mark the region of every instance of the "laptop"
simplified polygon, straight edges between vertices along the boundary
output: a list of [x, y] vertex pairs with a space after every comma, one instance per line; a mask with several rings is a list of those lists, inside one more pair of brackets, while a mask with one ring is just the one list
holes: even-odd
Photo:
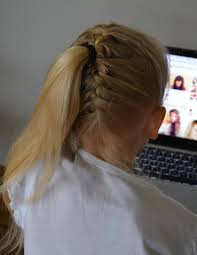
[[135, 174], [149, 178], [153, 178], [162, 181], [167, 180], [173, 183], [188, 184], [186, 185], [197, 186], [197, 51], [170, 47], [168, 47], [169, 51], [168, 58], [170, 69], [170, 80], [169, 85], [165, 92], [164, 105], [166, 108], [166, 115], [159, 131], [159, 135], [157, 140], [149, 142], [141, 153], [137, 157], [135, 168]]

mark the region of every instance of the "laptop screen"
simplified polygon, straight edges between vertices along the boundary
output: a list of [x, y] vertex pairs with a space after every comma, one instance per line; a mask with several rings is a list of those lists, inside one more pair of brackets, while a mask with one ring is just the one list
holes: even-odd
[[170, 68], [170, 82], [165, 94], [164, 105], [166, 108], [166, 115], [164, 120], [159, 131], [159, 135], [160, 134], [171, 137], [183, 138], [192, 140], [197, 142], [197, 58], [189, 56], [181, 55], [171, 53], [168, 55], [168, 59]]

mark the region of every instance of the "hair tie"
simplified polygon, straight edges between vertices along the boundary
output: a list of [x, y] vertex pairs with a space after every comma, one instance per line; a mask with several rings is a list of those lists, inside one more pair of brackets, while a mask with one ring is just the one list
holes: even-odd
[[88, 64], [93, 65], [95, 65], [97, 56], [97, 54], [96, 50], [94, 46], [90, 44], [89, 44], [84, 47], [87, 47], [89, 51], [89, 59]]
[[[87, 48], [89, 52], [89, 58], [87, 63], [86, 66], [94, 66], [96, 62], [97, 53], [95, 48], [94, 46], [89, 44], [84, 44], [86, 45], [82, 45]], [[80, 91], [83, 92], [85, 88], [85, 86], [82, 81], [80, 88]]]

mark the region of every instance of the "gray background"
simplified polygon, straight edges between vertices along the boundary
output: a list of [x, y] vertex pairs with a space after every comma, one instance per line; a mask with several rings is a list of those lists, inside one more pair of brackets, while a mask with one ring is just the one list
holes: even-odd
[[[38, 96], [43, 80], [45, 74], [56, 55], [61, 51], [82, 31], [87, 27], [102, 22], [116, 21], [139, 28], [155, 36], [166, 45], [197, 49], [197, 37], [196, 33], [197, 19], [196, 13], [197, 7], [197, 0], [123, 0], [119, 1], [115, 0], [77, 0], [17, 0], [13, 1], [9, 0], [0, 0], [0, 107], [0, 162], [4, 163], [7, 151], [10, 145], [18, 133], [28, 120]], [[195, 188], [189, 188], [182, 185], [175, 186], [164, 182], [160, 183], [156, 182], [165, 192], [179, 200], [192, 210], [197, 212], [197, 205], [196, 198], [197, 193]]]

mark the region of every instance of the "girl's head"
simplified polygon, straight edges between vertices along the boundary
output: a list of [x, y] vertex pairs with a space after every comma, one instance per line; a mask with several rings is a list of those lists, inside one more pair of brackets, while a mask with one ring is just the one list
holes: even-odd
[[[111, 149], [115, 148], [118, 150], [128, 147], [128, 150], [135, 151], [150, 138], [155, 138], [165, 109], [161, 108], [164, 92], [168, 79], [168, 68], [165, 50], [152, 38], [131, 28], [113, 23], [108, 25], [98, 25], [83, 32], [72, 45], [70, 49], [77, 53], [80, 51], [84, 53], [85, 61], [87, 63], [88, 52], [85, 46], [89, 44], [94, 45], [97, 55], [95, 65], [91, 66], [85, 65], [82, 72], [81, 84], [78, 85], [83, 88], [81, 91], [78, 99], [80, 103], [75, 119], [73, 122], [72, 129], [82, 145], [97, 153], [104, 152], [109, 145], [113, 145]], [[131, 148], [133, 144], [137, 144], [136, 148]], [[153, 132], [152, 126], [156, 127]]]
[[184, 86], [184, 78], [181, 76], [176, 76], [176, 79], [175, 77], [173, 88], [178, 88], [176, 89], [184, 90], [185, 89]]
[[[113, 23], [109, 24], [100, 24], [88, 29], [78, 36], [71, 46], [62, 53], [48, 71], [41, 94], [30, 121], [9, 151], [3, 189], [18, 176], [24, 174], [34, 162], [40, 159], [44, 161], [45, 165], [42, 171], [42, 176], [38, 184], [34, 199], [38, 198], [44, 191], [56, 167], [62, 152], [64, 156], [73, 155], [75, 145], [84, 147], [91, 152], [116, 163], [120, 161], [125, 168], [140, 148], [151, 138], [153, 139], [157, 137], [158, 130], [165, 114], [165, 110], [162, 106], [163, 97], [168, 79], [168, 68], [166, 50], [153, 38], [143, 33], [123, 25]], [[89, 63], [89, 50], [88, 45], [93, 45], [95, 51], [93, 64]], [[112, 160], [111, 155], [115, 155]]]
[[173, 109], [169, 111], [169, 122], [172, 123], [179, 123], [180, 122], [180, 118], [179, 111], [175, 109]]
[[189, 129], [187, 137], [194, 140], [197, 140], [197, 120], [194, 120], [194, 122], [193, 120]]

